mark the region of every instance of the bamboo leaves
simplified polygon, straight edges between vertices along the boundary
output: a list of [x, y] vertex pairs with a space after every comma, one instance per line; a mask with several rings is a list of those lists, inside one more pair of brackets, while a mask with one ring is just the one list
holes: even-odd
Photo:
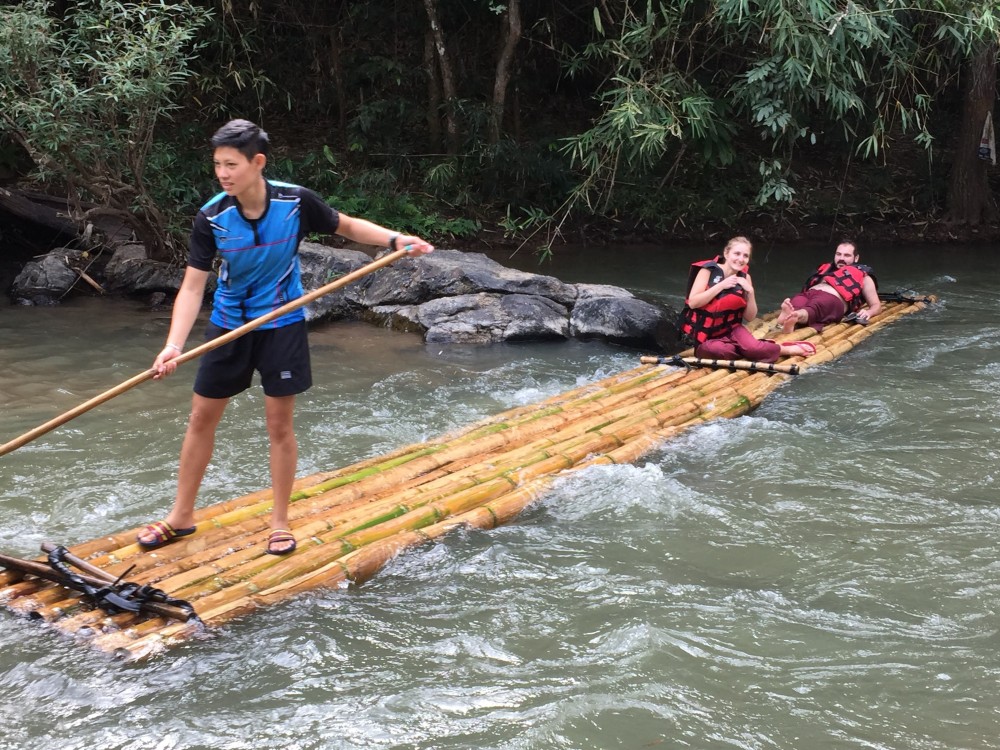
[[144, 170], [152, 152], [154, 127], [174, 109], [179, 89], [189, 76], [189, 65], [198, 46], [194, 35], [210, 14], [185, 2], [141, 4], [99, 0], [71, 4], [58, 24], [49, 3], [33, 0], [0, 9], [0, 97], [4, 102], [0, 128], [29, 150], [42, 177], [58, 176], [81, 198], [140, 222], [137, 228], [152, 251], [161, 248], [169, 233], [163, 214], [144, 183]]
[[878, 157], [892, 138], [909, 137], [927, 148], [933, 142], [927, 123], [933, 96], [953, 75], [979, 38], [996, 33], [996, 3], [940, 3], [930, 0], [903, 5], [886, 0], [842, 4], [819, 0], [764, 0], [751, 6], [743, 0], [722, 0], [709, 6], [644, 2], [622, 2], [610, 24], [606, 5], [597, 38], [569, 60], [571, 70], [603, 66], [608, 72], [600, 97], [602, 108], [589, 130], [566, 139], [565, 152], [585, 174], [575, 197], [590, 207], [597, 192], [606, 204], [615, 189], [665, 174], [664, 181], [677, 174], [679, 154], [699, 155], [701, 163], [680, 165], [680, 170], [710, 169], [725, 164], [741, 140], [760, 144], [758, 205], [789, 202], [796, 194], [792, 167], [799, 147], [840, 139], [865, 158]]

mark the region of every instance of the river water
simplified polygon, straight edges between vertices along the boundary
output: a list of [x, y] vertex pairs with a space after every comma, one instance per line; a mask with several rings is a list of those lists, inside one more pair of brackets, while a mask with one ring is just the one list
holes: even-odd
[[[1000, 503], [997, 496], [1000, 305], [992, 248], [891, 247], [864, 253], [886, 291], [899, 287], [940, 295], [934, 308], [906, 317], [841, 358], [784, 384], [751, 415], [698, 427], [633, 465], [577, 471], [506, 528], [461, 533], [402, 555], [361, 588], [312, 593], [237, 621], [208, 639], [188, 643], [148, 662], [125, 665], [3, 611], [0, 617], [0, 748], [54, 749], [421, 748], [823, 748], [964, 749], [1000, 747], [1000, 603]], [[315, 388], [300, 401], [298, 420], [302, 474], [338, 467], [637, 365], [637, 351], [579, 342], [480, 347], [425, 346], [417, 337], [353, 323], [331, 323], [312, 330]], [[0, 460], [0, 551], [30, 558], [45, 539], [70, 544], [155, 519], [169, 506], [194, 365], [162, 383], [145, 383]], [[77, 299], [54, 308], [0, 307], [0, 443], [145, 370], [164, 339], [168, 317], [135, 303]], [[525, 253], [498, 260], [572, 281], [616, 283], [652, 300], [678, 303], [689, 263], [710, 253], [703, 248], [565, 249], [540, 270]], [[255, 389], [231, 404], [200, 502], [216, 502], [268, 486], [261, 397]], [[758, 243], [752, 269], [762, 310], [772, 310], [833, 247], [767, 248]]]

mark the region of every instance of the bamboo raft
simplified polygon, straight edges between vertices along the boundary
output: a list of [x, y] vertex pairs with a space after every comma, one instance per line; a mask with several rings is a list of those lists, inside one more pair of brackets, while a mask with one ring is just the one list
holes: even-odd
[[[750, 411], [797, 370], [760, 372], [737, 363], [713, 369], [648, 363], [528, 406], [512, 409], [435, 440], [412, 445], [345, 467], [296, 480], [289, 517], [299, 548], [289, 556], [265, 555], [271, 500], [269, 489], [196, 510], [197, 533], [149, 553], [135, 545], [138, 527], [74, 545], [69, 550], [84, 578], [96, 586], [123, 575], [128, 581], [152, 587], [193, 607], [196, 618], [169, 604], [110, 614], [94, 605], [87, 595], [43, 577], [48, 566], [40, 557], [37, 572], [26, 562], [0, 555], [0, 604], [11, 612], [26, 615], [99, 650], [130, 660], [142, 659], [255, 610], [317, 588], [361, 584], [402, 551], [438, 538], [459, 526], [487, 529], [509, 522], [544, 493], [556, 477], [591, 466], [632, 463], [678, 433], [709, 420], [737, 417]], [[926, 306], [933, 298], [885, 302], [881, 314], [866, 326], [843, 323], [827, 326], [820, 335], [809, 327], [788, 335], [764, 334], [774, 322], [774, 313], [749, 325], [755, 336], [812, 341], [818, 349], [812, 356], [785, 358], [801, 371], [835, 359], [884, 327]]]

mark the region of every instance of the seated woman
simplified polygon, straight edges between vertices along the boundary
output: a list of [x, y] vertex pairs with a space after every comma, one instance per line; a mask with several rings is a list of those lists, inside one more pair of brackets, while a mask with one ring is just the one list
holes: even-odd
[[758, 340], [743, 324], [743, 320], [750, 321], [757, 316], [757, 307], [751, 278], [747, 272], [752, 250], [750, 240], [738, 235], [728, 242], [721, 256], [692, 264], [688, 285], [686, 303], [681, 315], [681, 333], [695, 345], [695, 355], [702, 358], [726, 360], [743, 359], [770, 363], [785, 355], [809, 356], [817, 350], [811, 342], [801, 341], [779, 343], [768, 340]]

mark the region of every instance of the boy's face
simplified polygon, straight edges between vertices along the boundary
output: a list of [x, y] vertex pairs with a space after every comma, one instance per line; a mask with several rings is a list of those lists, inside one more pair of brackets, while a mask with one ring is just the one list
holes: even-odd
[[262, 154], [257, 154], [250, 160], [234, 147], [224, 146], [215, 149], [213, 158], [215, 174], [222, 188], [227, 194], [238, 198], [252, 188], [256, 187], [261, 179], [263, 169], [267, 158]]

